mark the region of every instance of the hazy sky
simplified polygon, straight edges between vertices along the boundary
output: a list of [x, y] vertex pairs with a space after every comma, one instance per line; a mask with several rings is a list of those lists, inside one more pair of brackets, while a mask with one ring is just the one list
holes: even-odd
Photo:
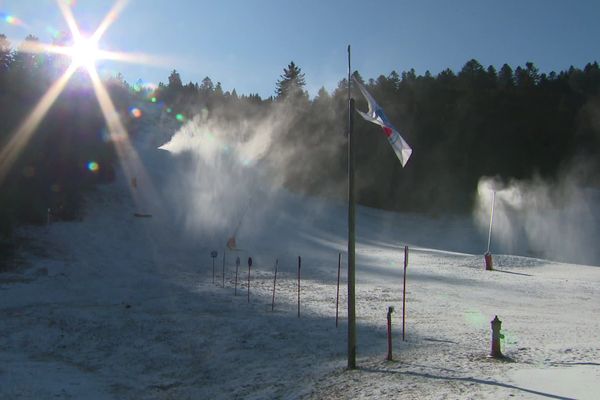
[[[106, 49], [144, 53], [168, 58], [167, 66], [136, 65], [121, 63], [102, 64], [102, 68], [121, 72], [130, 83], [140, 78], [148, 83], [166, 82], [172, 68], [179, 71], [184, 82], [199, 82], [206, 76], [222, 83], [224, 90], [236, 89], [239, 94], [259, 93], [263, 98], [274, 94], [275, 84], [287, 64], [293, 60], [306, 74], [307, 89], [313, 96], [322, 85], [331, 91], [347, 73], [347, 45], [352, 44], [352, 66], [365, 78], [375, 78], [379, 75], [413, 68], [420, 74], [428, 70], [434, 75], [448, 67], [457, 72], [472, 57], [485, 66], [493, 65], [499, 68], [504, 62], [514, 67], [531, 60], [542, 72], [565, 70], [571, 65], [582, 67], [588, 62], [600, 59], [600, 0], [507, 0], [503, 1], [469, 0], [438, 1], [428, 0], [397, 1], [279, 0], [131, 0], [103, 38], [100, 45]], [[68, 30], [54, 0], [0, 0], [0, 33], [7, 35], [15, 47], [28, 34], [36, 35], [44, 42], [51, 42], [54, 32]], [[83, 29], [93, 30], [113, 4], [113, 0], [70, 0], [73, 10]]]

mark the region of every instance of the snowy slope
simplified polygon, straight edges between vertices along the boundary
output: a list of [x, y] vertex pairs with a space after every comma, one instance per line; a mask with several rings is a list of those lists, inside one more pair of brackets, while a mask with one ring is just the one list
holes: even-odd
[[[121, 172], [116, 183], [96, 189], [89, 197], [83, 222], [53, 224], [46, 227], [24, 229], [21, 234], [27, 239], [20, 253], [26, 264], [14, 273], [0, 275], [0, 399], [58, 399], [341, 398], [597, 398], [600, 388], [600, 268], [508, 255], [494, 255], [497, 271], [484, 271], [481, 251], [486, 239], [470, 220], [390, 213], [358, 207], [357, 280], [358, 370], [346, 372], [346, 289], [340, 288], [340, 327], [334, 326], [338, 252], [345, 253], [346, 205], [302, 197], [280, 190], [266, 190], [257, 168], [231, 172], [225, 177], [238, 186], [214, 189], [217, 181], [206, 177], [217, 172], [205, 164], [197, 175], [186, 175], [198, 161], [188, 153], [174, 154], [156, 148], [178, 128], [159, 123], [157, 112], [145, 108], [149, 120], [135, 146], [148, 175], [132, 190], [130, 178]], [[503, 351], [510, 361], [488, 359], [491, 321], [496, 314], [503, 322]], [[401, 340], [402, 277], [403, 245], [410, 245], [407, 291], [406, 342]], [[394, 362], [386, 362], [386, 312], [389, 305], [394, 305]], [[225, 241], [240, 220], [236, 239], [241, 251], [227, 252], [224, 267], [222, 257]], [[300, 319], [297, 314], [297, 256], [302, 256]], [[278, 263], [275, 309], [271, 310], [275, 259]], [[236, 297], [234, 258], [241, 257]], [[253, 258], [249, 299], [247, 258]], [[211, 198], [185, 196], [186, 190], [198, 191]], [[212, 249], [218, 250], [213, 282]], [[134, 218], [136, 212], [153, 214], [148, 218]]]

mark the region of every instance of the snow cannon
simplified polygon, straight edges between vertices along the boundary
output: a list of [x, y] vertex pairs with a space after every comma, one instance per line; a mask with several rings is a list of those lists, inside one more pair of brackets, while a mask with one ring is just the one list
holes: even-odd
[[237, 246], [236, 245], [236, 241], [235, 236], [233, 236], [229, 238], [227, 242], [227, 248], [229, 248], [231, 250], [235, 250]]
[[505, 337], [501, 332], [501, 326], [502, 322], [498, 318], [496, 314], [495, 319], [491, 321], [492, 335], [492, 340], [490, 357], [497, 358], [502, 358], [504, 357], [501, 351], [500, 340]]
[[484, 254], [485, 266], [486, 270], [490, 271], [493, 270], [493, 264], [492, 255], [489, 251]]

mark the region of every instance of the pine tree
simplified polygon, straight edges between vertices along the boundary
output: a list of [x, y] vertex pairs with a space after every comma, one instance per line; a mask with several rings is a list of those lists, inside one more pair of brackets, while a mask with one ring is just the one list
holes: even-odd
[[168, 78], [168, 85], [169, 89], [180, 90], [183, 86], [182, 81], [179, 73], [175, 70], [173, 70]]
[[307, 97], [307, 93], [304, 91], [305, 81], [305, 75], [302, 73], [300, 68], [292, 61], [284, 71], [283, 75], [279, 76], [282, 78], [276, 83], [277, 88], [276, 89], [277, 99], [281, 100], [292, 97], [301, 97], [299, 96]]
[[512, 68], [507, 64], [503, 64], [498, 75], [498, 80], [501, 87], [505, 88], [514, 86], [514, 77]]
[[0, 34], [0, 73], [7, 72], [9, 67], [12, 60], [11, 47], [10, 43], [7, 38], [4, 34]]

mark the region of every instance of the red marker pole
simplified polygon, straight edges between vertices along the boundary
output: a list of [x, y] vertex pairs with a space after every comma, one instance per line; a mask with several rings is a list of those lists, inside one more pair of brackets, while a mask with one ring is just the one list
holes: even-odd
[[250, 302], [250, 276], [252, 263], [252, 259], [250, 256], [248, 259], [248, 302]]
[[302, 257], [298, 256], [298, 318], [300, 318], [300, 278], [301, 262], [301, 258]]
[[405, 306], [406, 300], [406, 274], [408, 263], [408, 246], [405, 246], [404, 257], [404, 264], [403, 285], [403, 312], [402, 321], [403, 319], [402, 338], [404, 342], [405, 340]]
[[274, 281], [272, 299], [272, 311], [274, 311], [275, 293], [276, 287], [276, 283], [278, 267], [278, 259], [276, 259], [275, 268]]
[[339, 253], [338, 260], [338, 265], [337, 284], [336, 304], [336, 327], [338, 327], [338, 320], [339, 300], [339, 290], [340, 280], [341, 260], [341, 253]]

